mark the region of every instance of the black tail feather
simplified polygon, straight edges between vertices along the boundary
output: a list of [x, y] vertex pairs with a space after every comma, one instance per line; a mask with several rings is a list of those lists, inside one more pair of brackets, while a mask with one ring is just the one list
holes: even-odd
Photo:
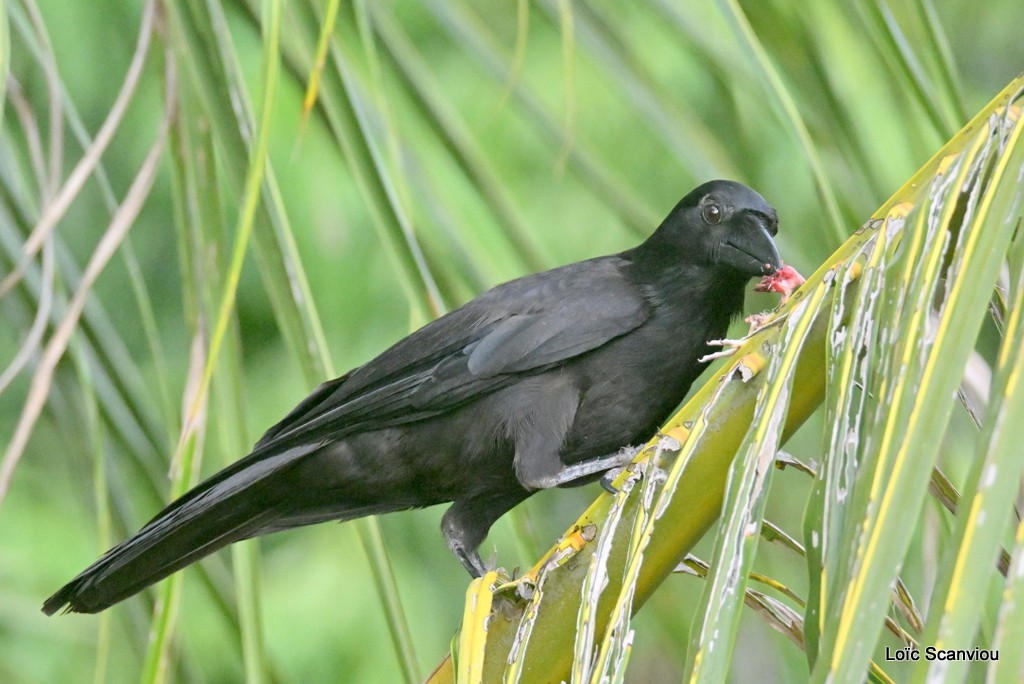
[[284, 512], [285, 491], [280, 473], [316, 449], [315, 444], [291, 449], [271, 456], [255, 453], [215, 475], [169, 505], [135, 535], [112, 549], [45, 601], [41, 610], [48, 615], [58, 612], [96, 613], [122, 600], [232, 542], [279, 528], [277, 520]]
[[259, 534], [263, 525], [274, 518], [274, 510], [270, 502], [259, 502], [257, 497], [244, 502], [227, 501], [206, 511], [202, 517], [183, 520], [170, 520], [166, 517], [159, 517], [134, 536], [112, 549], [47, 600], [42, 609], [48, 616], [62, 610], [66, 612], [93, 613], [103, 610], [232, 542]]

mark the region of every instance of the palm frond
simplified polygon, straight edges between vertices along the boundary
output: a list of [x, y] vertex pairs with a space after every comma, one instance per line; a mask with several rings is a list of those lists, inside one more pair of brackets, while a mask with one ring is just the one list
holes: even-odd
[[[765, 678], [850, 677], [897, 678], [936, 677], [937, 666], [881, 662], [885, 645], [999, 647], [997, 666], [952, 664], [944, 675], [1014, 679], [1019, 670], [1021, 527], [1011, 508], [1018, 469], [1005, 425], [1019, 411], [1016, 384], [1024, 240], [997, 222], [1012, 201], [1014, 109], [1007, 98], [1000, 132], [982, 141], [983, 119], [922, 168], [927, 157], [1020, 68], [1015, 6], [1010, 0], [891, 3], [751, 3], [465, 2], [153, 2], [93, 9], [68, 0], [12, 0], [0, 5], [0, 425], [4, 440], [0, 517], [0, 681], [269, 680], [414, 680], [439, 659], [462, 615], [465, 578], [437, 535], [438, 510], [272, 537], [213, 557], [102, 617], [43, 621], [38, 601], [110, 544], [135, 530], [181, 488], [242, 455], [255, 436], [322, 380], [363, 362], [419, 323], [512, 276], [628, 247], [649, 233], [684, 190], [715, 175], [751, 183], [780, 210], [782, 255], [801, 270], [823, 264], [805, 292], [720, 371], [740, 368], [750, 382], [713, 380], [667, 430], [674, 438], [653, 447], [660, 465], [637, 466], [630, 493], [601, 499], [529, 576], [535, 590], [510, 623], [505, 597], [473, 616], [463, 672], [526, 682], [542, 671], [582, 680], [679, 680], [687, 670], [741, 679], [752, 661]], [[540, 494], [495, 526], [491, 542], [502, 565], [526, 562], [588, 504], [593, 491]], [[712, 560], [708, 582], [674, 571], [686, 548]], [[921, 173], [846, 243], [848, 230], [920, 166]], [[781, 473], [763, 469], [774, 444], [786, 441]], [[838, 630], [872, 637], [854, 648]], [[718, 536], [705, 535], [728, 499]], [[748, 573], [765, 581], [740, 592]], [[500, 658], [518, 646], [507, 674]]]

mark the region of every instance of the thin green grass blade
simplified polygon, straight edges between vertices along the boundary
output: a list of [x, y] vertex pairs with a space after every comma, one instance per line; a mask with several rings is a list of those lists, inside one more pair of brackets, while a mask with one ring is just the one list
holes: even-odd
[[768, 84], [773, 106], [777, 108], [782, 118], [789, 126], [797, 139], [815, 178], [816, 185], [835, 244], [842, 244], [848, 236], [845, 222], [841, 215], [832, 185], [819, 154], [793, 96], [749, 22], [743, 9], [736, 0], [719, 0], [721, 10], [730, 20], [746, 48], [752, 55]]
[[521, 259], [521, 270], [539, 271], [551, 265], [551, 260], [537, 240], [527, 229], [522, 213], [496, 168], [489, 160], [481, 144], [475, 138], [469, 127], [449, 101], [443, 88], [425, 65], [425, 59], [399, 23], [388, 13], [380, 10], [375, 3], [371, 8], [371, 16], [385, 48], [396, 65], [403, 84], [418, 106], [428, 113], [427, 122], [490, 208], [504, 231], [505, 238], [512, 246], [516, 255]]
[[[846, 42], [846, 27], [840, 23], [842, 15], [826, 5], [796, 9], [791, 5], [765, 4], [774, 11], [762, 25], [781, 25], [791, 37], [783, 44], [769, 40], [766, 44], [782, 55], [788, 55], [787, 69], [792, 69], [794, 63], [806, 65], [807, 73], [795, 72], [791, 78], [800, 78], [799, 86], [794, 86], [794, 93], [811, 130], [816, 130], [827, 120], [829, 129], [828, 138], [815, 140], [832, 177], [842, 176], [843, 182], [836, 185], [837, 201], [846, 216], [851, 216], [847, 208], [861, 206], [857, 199], [884, 197], [892, 182], [886, 176], [888, 170], [871, 151], [875, 132], [858, 125], [856, 110], [851, 109], [848, 92], [844, 90], [844, 81], [856, 77], [853, 70], [843, 67], [852, 62], [864, 63], [863, 49], [855, 36]], [[762, 86], [752, 78], [740, 88], [756, 93]], [[839, 166], [834, 163], [836, 159], [842, 160]]]
[[[597, 197], [601, 198], [624, 223], [637, 234], [646, 237], [651, 227], [659, 224], [661, 216], [654, 212], [647, 203], [640, 199], [618, 175], [616, 169], [598, 160], [596, 153], [582, 140], [577, 140], [569, 149], [567, 168], [578, 175]], [[435, 15], [443, 28], [448, 31], [470, 56], [480, 62], [482, 68], [501, 84], [509, 82], [509, 61], [489, 27], [475, 15], [474, 11], [463, 2], [450, 3], [437, 0], [430, 0], [426, 4]], [[516, 104], [522, 107], [524, 114], [549, 143], [562, 149], [565, 137], [558, 120], [540, 98], [520, 82], [515, 82], [513, 93]]]
[[[215, 369], [220, 348], [223, 343], [235, 304], [238, 287], [245, 256], [253, 230], [265, 172], [273, 113], [273, 109], [279, 78], [279, 39], [281, 6], [279, 0], [266, 0], [265, 8], [269, 13], [266, 23], [264, 50], [263, 98], [251, 157], [246, 177], [237, 228], [226, 280], [214, 320], [209, 352], [196, 396], [200, 401], [204, 401]], [[193, 411], [198, 411], [198, 404], [194, 403], [187, 408], [186, 422], [191, 422]]]
[[[443, 314], [447, 308], [423, 250], [411, 207], [410, 190], [402, 158], [404, 149], [408, 146], [398, 131], [388, 94], [384, 90], [384, 76], [374, 31], [370, 24], [366, 2], [360, 1], [353, 5], [355, 23], [368, 67], [365, 82], [366, 98], [351, 97], [355, 104], [366, 102], [365, 114], [358, 105], [353, 109], [359, 115], [360, 137], [366, 141], [376, 169], [393, 207], [393, 213], [416, 268], [416, 286], [423, 292], [433, 317]], [[370, 127], [371, 120], [383, 131], [383, 151], [379, 150]], [[354, 73], [354, 63], [349, 59], [346, 67], [339, 66], [343, 84], [350, 88], [345, 72]], [[344, 45], [345, 41], [338, 41], [335, 45]]]
[[563, 91], [564, 120], [562, 130], [564, 134], [562, 146], [556, 157], [556, 169], [565, 169], [566, 162], [576, 134], [577, 124], [577, 104], [575, 78], [576, 68], [575, 46], [576, 42], [576, 31], [573, 6], [568, 0], [556, 0], [560, 36], [562, 51], [562, 64], [564, 84]]
[[[206, 355], [206, 347], [203, 334], [197, 333], [192, 346], [192, 356], [185, 398], [185, 406], [194, 406], [197, 410], [189, 412], [189, 419], [183, 423], [181, 437], [172, 461], [170, 500], [181, 496], [195, 483], [202, 460], [206, 425], [206, 404], [197, 394], [201, 381]], [[140, 677], [140, 684], [162, 684], [172, 679], [171, 647], [184, 575], [177, 573], [167, 579], [158, 590], [158, 596], [150, 622], [146, 653], [144, 657]]]
[[6, 0], [0, 0], [0, 129], [3, 128], [4, 119], [6, 107], [7, 83], [10, 70], [10, 32], [7, 14]]
[[[732, 152], [701, 118], [698, 114], [677, 98], [668, 98], [671, 92], [659, 87], [650, 73], [631, 50], [631, 45], [624, 42], [616, 35], [613, 19], [606, 16], [611, 8], [598, 6], [580, 5], [575, 11], [575, 19], [581, 43], [609, 76], [662, 140], [678, 162], [694, 180], [717, 178], [739, 178], [743, 176]], [[544, 5], [551, 9], [552, 0], [548, 0]]]
[[14, 21], [22, 20], [21, 34], [32, 37], [30, 44], [38, 45], [37, 55], [41, 69], [44, 73], [48, 104], [46, 128], [48, 132], [45, 154], [46, 158], [44, 164], [39, 167], [39, 189], [43, 197], [50, 198], [55, 195], [62, 176], [63, 161], [64, 121], [61, 80], [54, 50], [44, 18], [35, 0], [26, 0], [11, 8]]
[[125, 242], [120, 253], [127, 268], [137, 309], [155, 372], [156, 394], [162, 423], [167, 426], [168, 433], [176, 433], [179, 427], [168, 381], [171, 376], [166, 361], [166, 356], [159, 332], [153, 299], [129, 237]]
[[502, 108], [510, 97], [514, 86], [520, 79], [525, 61], [529, 34], [530, 18], [530, 0], [516, 0], [516, 36], [512, 55], [509, 66], [509, 75], [496, 105], [496, 109]]
[[961, 122], [969, 119], [969, 112], [965, 109], [960, 76], [946, 33], [939, 18], [932, 0], [916, 0], [915, 4], [919, 20], [923, 26], [929, 49], [925, 52], [935, 59], [943, 90], [947, 95], [955, 120]]
[[[168, 8], [169, 22], [183, 55], [183, 68], [192, 74], [189, 83], [195, 86], [200, 111], [207, 116], [220, 161], [230, 187], [237, 190], [242, 187], [251, 152], [253, 121], [241, 71], [224, 14], [218, 6], [195, 1]], [[315, 313], [301, 261], [297, 258], [294, 242], [272, 168], [265, 169], [266, 187], [257, 210], [260, 224], [269, 224], [274, 232], [256, 230], [253, 236], [254, 252], [276, 320], [288, 347], [310, 386], [322, 381], [326, 373], [322, 363], [324, 344], [323, 332]], [[295, 306], [295, 296], [304, 297], [303, 306]]]
[[303, 114], [308, 117], [309, 113], [314, 107], [319, 96], [319, 86], [326, 63], [330, 42], [337, 20], [338, 12], [340, 5], [340, 0], [329, 0], [326, 9], [316, 44], [315, 55], [312, 68], [309, 72], [308, 83], [303, 103]]
[[[163, 684], [171, 679], [170, 649], [176, 621], [176, 615], [182, 588], [183, 577], [179, 572], [167, 579], [159, 590], [150, 625], [147, 641], [148, 646], [140, 675], [140, 684]], [[187, 425], [183, 429], [184, 439], [175, 454], [175, 462], [178, 467], [178, 475], [172, 478], [172, 499], [185, 492], [194, 481], [194, 471], [198, 469], [202, 456], [203, 426]], [[204, 417], [195, 415], [197, 421]]]
[[[86, 427], [93, 464], [92, 472], [94, 485], [93, 489], [96, 506], [97, 528], [100, 551], [108, 549], [112, 541], [110, 500], [106, 472], [105, 439], [88, 357], [83, 354], [80, 343], [73, 343], [70, 350], [80, 382]], [[111, 615], [107, 613], [100, 616], [96, 639], [96, 657], [92, 680], [97, 684], [104, 684], [110, 675], [108, 671], [111, 642]]]
[[377, 590], [388, 618], [388, 627], [405, 681], [412, 684], [423, 680], [415, 650], [407, 613], [403, 606], [398, 588], [393, 566], [387, 554], [383, 534], [376, 516], [354, 521], [359, 528], [359, 536], [368, 559]]
[[[231, 546], [232, 565], [245, 677], [247, 684], [260, 684], [267, 680], [269, 669], [264, 646], [260, 611], [259, 539], [253, 539]], [[237, 454], [245, 452], [245, 447], [252, 441], [248, 438], [244, 419], [246, 406], [242, 367], [241, 345], [237, 315], [232, 314], [226, 341], [213, 380], [214, 412], [224, 467], [234, 461]], [[216, 279], [212, 278], [206, 280], [210, 286], [217, 287]], [[210, 299], [214, 293], [208, 292]]]
[[884, 0], [874, 0], [860, 5], [868, 24], [872, 27], [876, 44], [891, 60], [894, 72], [903, 81], [915, 100], [923, 109], [941, 138], [949, 138], [955, 133], [960, 122], [956, 120], [949, 102], [956, 99], [947, 92], [939, 90], [930, 78], [914, 44], [905, 32], [892, 10]]
[[378, 116], [348, 54], [350, 46], [335, 37], [330, 50], [331, 68], [324, 72], [320, 102], [335, 140], [350, 165], [359, 190], [364, 199], [383, 246], [396, 271], [417, 327], [440, 314], [444, 309], [444, 303], [414, 231], [407, 212], [400, 202], [396, 181], [378, 147], [372, 131], [371, 120]]

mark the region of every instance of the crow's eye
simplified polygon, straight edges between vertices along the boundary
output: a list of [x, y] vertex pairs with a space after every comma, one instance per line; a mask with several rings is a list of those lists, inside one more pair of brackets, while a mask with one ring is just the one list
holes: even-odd
[[703, 206], [701, 212], [703, 220], [710, 225], [715, 225], [721, 222], [723, 214], [722, 208], [717, 204], [712, 202]]

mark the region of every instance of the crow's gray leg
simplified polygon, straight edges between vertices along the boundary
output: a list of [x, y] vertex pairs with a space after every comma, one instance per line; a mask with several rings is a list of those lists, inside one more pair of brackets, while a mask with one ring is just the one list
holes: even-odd
[[633, 455], [627, 451], [620, 451], [613, 454], [568, 465], [561, 463], [557, 454], [543, 460], [534, 457], [521, 469], [517, 460], [517, 477], [522, 485], [530, 490], [551, 488], [567, 484], [614, 469], [620, 468], [631, 462]]
[[529, 496], [530, 492], [523, 490], [513, 492], [507, 492], [500, 494], [491, 493], [487, 495], [456, 500], [443, 516], [441, 526], [444, 536], [451, 551], [473, 577], [481, 577], [488, 569], [479, 554], [478, 550], [493, 523], [506, 512]]

